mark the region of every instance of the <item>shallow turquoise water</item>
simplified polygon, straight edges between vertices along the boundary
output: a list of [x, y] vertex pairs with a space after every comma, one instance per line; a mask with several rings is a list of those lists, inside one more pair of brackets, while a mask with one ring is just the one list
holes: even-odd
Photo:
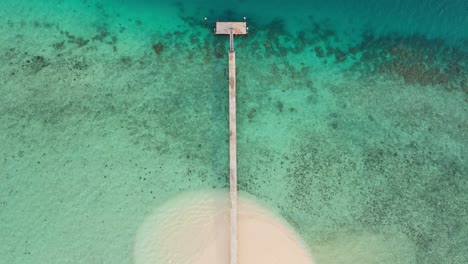
[[227, 38], [211, 35], [215, 20], [248, 18], [249, 35], [236, 38], [238, 73], [238, 159], [240, 189], [255, 196], [279, 212], [301, 235], [318, 263], [466, 263], [467, 223], [467, 147], [468, 115], [467, 52], [468, 4], [464, 1], [381, 1], [374, 3], [347, 1], [237, 1], [185, 3], [170, 1], [15, 1], [5, 0], [0, 11], [0, 120], [0, 263], [131, 263], [136, 230], [148, 213], [175, 195], [189, 190], [226, 189], [228, 182], [227, 107]]

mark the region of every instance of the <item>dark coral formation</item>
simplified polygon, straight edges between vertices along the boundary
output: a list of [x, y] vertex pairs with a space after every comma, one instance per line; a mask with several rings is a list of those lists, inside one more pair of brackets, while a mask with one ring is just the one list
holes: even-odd
[[[448, 91], [458, 90], [467, 94], [467, 77], [468, 73], [466, 62], [468, 58], [467, 52], [451, 45], [440, 39], [430, 39], [421, 35], [415, 35], [405, 36], [393, 34], [378, 36], [368, 33], [363, 34], [361, 43], [346, 47], [347, 43], [339, 43], [337, 33], [310, 18], [310, 30], [291, 33], [286, 28], [285, 21], [279, 17], [258, 26], [265, 30], [260, 31], [250, 30], [248, 37], [244, 37], [237, 45], [258, 59], [273, 57], [285, 57], [291, 54], [298, 54], [303, 52], [312, 51], [324, 63], [332, 62], [337, 63], [351, 62], [353, 65], [352, 70], [356, 70], [367, 76], [385, 76], [389, 78], [400, 78], [407, 84], [425, 86], [439, 86]], [[191, 43], [205, 50], [209, 60], [213, 54], [215, 58], [223, 58], [226, 49], [225, 42], [220, 42], [220, 38], [206, 38], [202, 40], [193, 34], [190, 38]], [[207, 26], [189, 17], [185, 17], [187, 23], [202, 27]]]
[[51, 64], [50, 60], [49, 60], [43, 56], [37, 55], [35, 55], [25, 60], [24, 65], [23, 63], [22, 68], [28, 70], [29, 72], [34, 74], [37, 73], [43, 69], [47, 67]]
[[371, 34], [365, 34], [360, 44], [350, 49], [361, 53], [360, 60], [355, 63], [355, 67], [367, 75], [384, 75], [390, 77], [402, 78], [406, 84], [425, 86], [441, 86], [448, 91], [457, 90], [465, 92], [464, 86], [468, 73], [466, 62], [468, 61], [468, 54], [460, 49], [455, 47], [451, 47], [442, 40], [438, 39], [429, 39], [420, 35], [415, 35], [403, 37], [388, 36], [376, 37]]
[[82, 37], [77, 37], [73, 35], [66, 31], [61, 31], [61, 33], [65, 35], [67, 37], [68, 41], [68, 43], [76, 44], [78, 47], [82, 47], [88, 44], [89, 43], [89, 39], [86, 39]]
[[[86, 36], [77, 36], [65, 30], [61, 30], [59, 26], [56, 26], [60, 34], [66, 38], [66, 42], [70, 44], [74, 44], [80, 48], [87, 46], [91, 43], [96, 42], [102, 42], [111, 46], [115, 53], [117, 50], [116, 44], [118, 40], [117, 36], [112, 34], [109, 30], [107, 25], [100, 25], [96, 27], [96, 32], [94, 35], [85, 37]], [[65, 48], [65, 40], [63, 40], [52, 44], [52, 47], [57, 50], [61, 50]], [[124, 31], [120, 32], [121, 33]]]
[[267, 30], [265, 40], [258, 40], [246, 39], [247, 45], [257, 50], [264, 50], [263, 56], [267, 57], [271, 56], [282, 57], [292, 53], [297, 54], [311, 49], [319, 59], [326, 63], [331, 60], [337, 63], [341, 63], [351, 59], [354, 65], [353, 70], [357, 70], [366, 75], [382, 76], [402, 78], [406, 84], [425, 86], [441, 86], [448, 91], [458, 90], [466, 93], [468, 71], [467, 67], [468, 53], [462, 49], [451, 45], [440, 39], [430, 39], [422, 35], [411, 35], [407, 36], [393, 35], [374, 36], [371, 32], [363, 34], [361, 43], [345, 48], [337, 47], [338, 43], [335, 39], [336, 33], [331, 30], [323, 28], [320, 24], [314, 23], [311, 32], [300, 32], [295, 35], [288, 32], [285, 28], [284, 21], [280, 19], [276, 19], [264, 26]]
[[[227, 57], [227, 37], [214, 37], [209, 27], [193, 17], [186, 17], [190, 30], [170, 32], [157, 32], [141, 54], [122, 54], [112, 59], [122, 68], [140, 67], [131, 73], [137, 76], [126, 82], [109, 82], [116, 85], [110, 89], [98, 89], [85, 97], [67, 102], [46, 99], [44, 104], [37, 104], [29, 108], [23, 105], [6, 108], [7, 112], [15, 112], [12, 124], [20, 126], [17, 120], [40, 120], [46, 127], [64, 125], [74, 114], [86, 119], [99, 121], [105, 117], [118, 117], [119, 128], [127, 130], [130, 143], [155, 156], [170, 154], [188, 165], [180, 173], [187, 176], [187, 181], [211, 182], [213, 187], [227, 187], [228, 150], [226, 120], [227, 113], [226, 82], [222, 77]], [[339, 143], [341, 137], [327, 138], [328, 134], [310, 133], [309, 126], [297, 145], [292, 147], [287, 154], [270, 151], [271, 144], [259, 150], [244, 142], [238, 145], [254, 150], [242, 150], [239, 166], [239, 188], [259, 196], [266, 194], [258, 187], [267, 185], [273, 174], [286, 178], [285, 194], [292, 208], [308, 215], [308, 219], [316, 219], [321, 213], [341, 210], [343, 204], [349, 206], [350, 218], [341, 218], [331, 213], [330, 225], [337, 227], [347, 226], [351, 223], [368, 227], [405, 223], [401, 229], [424, 252], [434, 251], [433, 234], [429, 228], [446, 225], [447, 235], [462, 230], [458, 222], [451, 223], [443, 222], [437, 213], [456, 214], [458, 208], [466, 208], [448, 201], [445, 192], [460, 193], [461, 180], [467, 170], [464, 164], [433, 147], [429, 141], [398, 146], [373, 142], [363, 145], [353, 142]], [[268, 109], [281, 117], [281, 121], [304, 114], [303, 105], [288, 101], [288, 96], [281, 97], [282, 93], [293, 91], [312, 104], [319, 102], [315, 81], [313, 65], [306, 61], [297, 63], [289, 58], [293, 55], [312, 54], [312, 60], [343, 68], [354, 63], [351, 69], [369, 77], [381, 76], [400, 79], [408, 84], [423, 86], [440, 86], [449, 91], [462, 91], [468, 95], [466, 62], [467, 56], [465, 52], [440, 40], [433, 40], [420, 36], [382, 36], [364, 35], [360, 44], [347, 48], [337, 41], [335, 32], [311, 20], [310, 30], [294, 33], [287, 31], [284, 20], [276, 19], [252, 29], [249, 35], [236, 37], [236, 46], [242, 49], [238, 67], [238, 83], [256, 80], [255, 89], [240, 85], [239, 101], [240, 113], [240, 128], [260, 122]], [[115, 52], [118, 39], [105, 24], [89, 35], [77, 36], [73, 33], [62, 31], [61, 39], [49, 44], [50, 52], [57, 52], [55, 57], [46, 52], [30, 54], [13, 47], [0, 52], [1, 60], [10, 65], [21, 65], [27, 73], [40, 71], [48, 67], [64, 69], [62, 85], [80, 81], [74, 88], [81, 89], [87, 86], [106, 83], [92, 78], [77, 79], [85, 75], [93, 76], [92, 51], [102, 48], [101, 42], [111, 45]], [[330, 134], [346, 133], [346, 118], [352, 119], [350, 108], [326, 115], [323, 123]], [[187, 68], [205, 67], [204, 75], [190, 80], [171, 71], [186, 57]], [[143, 182], [158, 181], [150, 174], [156, 172], [143, 167], [144, 174], [136, 178]], [[284, 211], [288, 220], [299, 228], [304, 225], [301, 218], [291, 216], [290, 211]], [[377, 124], [381, 121], [378, 112], [361, 116], [370, 123]], [[167, 77], [164, 87], [153, 87], [154, 76]], [[254, 60], [265, 62], [261, 68], [248, 73], [246, 64], [256, 64]], [[116, 31], [123, 32], [125, 27], [144, 26], [138, 19], [130, 24], [120, 25]], [[433, 222], [423, 222], [429, 210], [434, 210]], [[254, 165], [241, 163], [253, 156], [260, 162]], [[141, 95], [138, 103], [134, 103], [126, 94]], [[68, 52], [76, 50], [84, 58], [71, 57]], [[242, 17], [228, 10], [225, 17]], [[211, 168], [203, 171], [200, 164], [210, 164]], [[278, 165], [278, 171], [272, 171], [268, 164]], [[38, 22], [33, 26], [54, 29]], [[47, 98], [47, 88], [39, 93]], [[155, 60], [153, 52], [158, 55], [158, 63], [152, 64]], [[423, 174], [432, 168], [436, 173]], [[457, 129], [463, 131], [464, 126], [460, 125]], [[13, 76], [16, 66], [11, 66]], [[271, 89], [277, 89], [272, 97]], [[339, 200], [342, 196], [350, 199]], [[154, 190], [167, 190], [163, 187]]]
[[161, 44], [160, 42], [152, 46], [153, 49], [156, 54], [159, 55], [162, 53], [164, 47], [162, 43]]
[[[341, 63], [349, 61], [354, 65], [352, 70], [356, 70], [368, 76], [384, 76], [401, 78], [407, 84], [425, 86], [440, 86], [449, 91], [458, 90], [466, 93], [468, 71], [467, 67], [468, 53], [464, 50], [447, 43], [440, 39], [430, 39], [422, 35], [413, 35], [405, 36], [393, 34], [378, 36], [368, 33], [363, 34], [361, 42], [355, 45], [346, 47], [347, 43], [340, 43], [335, 32], [310, 18], [311, 30], [292, 33], [287, 30], [284, 19], [277, 18], [261, 26], [264, 31], [251, 30], [248, 36], [237, 45], [242, 47], [258, 59], [266, 57], [285, 57], [291, 54], [298, 54], [310, 50], [321, 60], [325, 63], [330, 62]], [[214, 50], [216, 58], [222, 58], [225, 47], [220, 45], [217, 39], [213, 40], [214, 46], [210, 44], [204, 46], [208, 54]], [[198, 42], [194, 38], [190, 38], [193, 43]], [[195, 22], [187, 18], [191, 23]]]
[[315, 52], [317, 57], [319, 58], [323, 58], [325, 55], [324, 51], [323, 50], [320, 46], [316, 46], [318, 47], [315, 47]]
[[250, 110], [247, 115], [248, 119], [250, 120], [254, 118], [257, 111], [255, 108], [254, 108], [250, 109]]
[[[461, 187], [466, 168], [462, 161], [455, 159], [443, 151], [423, 140], [419, 142], [412, 141], [405, 144], [380, 143], [361, 145], [362, 156], [357, 156], [348, 146], [333, 142], [324, 143], [321, 137], [307, 135], [292, 155], [284, 155], [281, 163], [287, 170], [286, 176], [291, 189], [288, 198], [293, 206], [313, 219], [320, 218], [325, 212], [328, 222], [335, 227], [347, 226], [377, 228], [388, 225], [399, 225], [403, 233], [416, 245], [420, 257], [427, 257], [427, 252], [437, 248], [435, 229], [441, 229], [444, 234], [451, 234], [455, 238], [454, 230], [460, 230], [461, 221], [456, 217], [442, 217], [441, 215], [456, 215], [459, 209], [463, 207], [461, 200], [447, 199], [448, 194], [458, 197], [463, 197], [465, 188]], [[343, 206], [352, 212], [349, 217], [335, 217], [341, 214], [333, 212]], [[304, 224], [298, 224], [298, 229], [304, 228]], [[283, 208], [286, 213], [291, 209]], [[292, 217], [290, 222], [295, 224]]]

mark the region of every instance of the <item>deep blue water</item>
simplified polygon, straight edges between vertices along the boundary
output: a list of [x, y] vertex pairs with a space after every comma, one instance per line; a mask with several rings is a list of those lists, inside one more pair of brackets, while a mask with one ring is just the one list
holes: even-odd
[[[461, 0], [448, 0], [444, 1], [430, 0], [425, 1], [417, 0], [403, 1], [405, 0], [395, 1], [386, 0], [380, 1], [353, 1], [341, 0], [319, 1], [303, 1], [299, 0], [283, 1], [276, 0], [270, 1], [251, 1], [247, 0], [235, 1], [201, 1], [136, 1], [137, 4], [151, 8], [156, 8], [162, 4], [166, 5], [176, 5], [188, 15], [200, 18], [206, 16], [212, 19], [216, 17], [223, 19], [240, 19], [244, 16], [248, 17], [250, 22], [254, 25], [266, 24], [274, 19], [284, 19], [291, 29], [303, 29], [309, 27], [308, 22], [324, 23], [332, 27], [331, 29], [342, 30], [350, 34], [355, 30], [362, 28], [373, 31], [377, 34], [400, 34], [404, 35], [415, 34], [423, 35], [429, 38], [443, 38], [454, 42], [465, 40], [468, 36], [466, 29], [468, 25], [468, 2]], [[134, 5], [135, 1], [123, 1], [122, 4], [129, 5]]]

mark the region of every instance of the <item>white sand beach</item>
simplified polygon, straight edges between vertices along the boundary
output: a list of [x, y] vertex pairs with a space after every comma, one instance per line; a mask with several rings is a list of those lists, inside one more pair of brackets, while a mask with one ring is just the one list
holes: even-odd
[[[229, 264], [229, 231], [228, 198], [227, 193], [209, 191], [209, 192], [195, 192], [181, 195], [159, 207], [147, 218], [139, 230], [135, 247], [135, 264], [157, 263], [166, 264], [172, 263], [211, 264]], [[241, 195], [239, 199], [239, 263], [246, 264], [279, 263], [312, 264], [312, 258], [292, 229], [283, 221], [250, 198]]]

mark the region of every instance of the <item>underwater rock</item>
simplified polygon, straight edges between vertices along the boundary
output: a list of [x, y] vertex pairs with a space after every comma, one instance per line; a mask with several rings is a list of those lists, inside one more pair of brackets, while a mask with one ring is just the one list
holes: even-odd
[[283, 112], [284, 106], [284, 105], [281, 101], [277, 101], [276, 106], [279, 112]]
[[338, 49], [337, 49], [335, 53], [335, 57], [337, 62], [341, 62], [345, 61], [347, 57], [346, 53]]
[[322, 58], [325, 56], [324, 52], [322, 48], [317, 46], [316, 48], [315, 46], [315, 52], [317, 56], [317, 57]]
[[26, 66], [34, 73], [36, 73], [40, 71], [44, 68], [49, 66], [50, 64], [50, 63], [45, 57], [41, 56], [34, 56], [30, 59], [26, 60]]
[[249, 112], [247, 116], [249, 120], [250, 119], [253, 119], [255, 115], [256, 111], [255, 107], [254, 109], [253, 107]]
[[155, 54], [160, 55], [163, 50], [163, 44], [159, 42], [160, 43], [158, 43], [154, 45], [153, 46], [153, 50], [157, 53]]

